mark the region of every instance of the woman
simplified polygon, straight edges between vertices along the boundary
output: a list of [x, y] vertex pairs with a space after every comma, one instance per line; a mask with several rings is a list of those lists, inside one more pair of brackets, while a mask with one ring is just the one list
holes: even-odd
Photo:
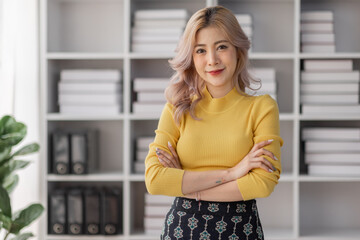
[[161, 239], [264, 239], [255, 199], [269, 196], [278, 182], [281, 170], [280, 151], [283, 141], [279, 134], [279, 113], [277, 103], [269, 95], [253, 96], [245, 94], [245, 87], [249, 87], [252, 80], [248, 73], [248, 51], [250, 43], [233, 14], [224, 7], [217, 6], [199, 10], [190, 18], [178, 47], [176, 56], [169, 62], [176, 72], [172, 78], [172, 83], [166, 91], [167, 102], [160, 118], [154, 142], [149, 146], [149, 153], [145, 161], [146, 165], [145, 181], [149, 193], [176, 197], [173, 204], [166, 217]]

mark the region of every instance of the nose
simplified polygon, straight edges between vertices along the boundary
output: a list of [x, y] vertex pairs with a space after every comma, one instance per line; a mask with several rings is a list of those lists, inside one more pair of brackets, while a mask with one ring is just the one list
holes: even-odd
[[218, 55], [217, 57], [217, 52], [215, 51], [209, 51], [208, 54], [208, 66], [213, 66], [218, 64], [219, 62]]

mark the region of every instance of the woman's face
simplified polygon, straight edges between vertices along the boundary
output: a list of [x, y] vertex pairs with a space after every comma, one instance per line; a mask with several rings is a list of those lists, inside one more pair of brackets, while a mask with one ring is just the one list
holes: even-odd
[[214, 98], [223, 97], [234, 87], [233, 78], [237, 63], [237, 53], [236, 49], [228, 40], [225, 36], [218, 28], [210, 26], [199, 30], [196, 36], [196, 41], [193, 53], [193, 59], [196, 71], [205, 82], [210, 93]]

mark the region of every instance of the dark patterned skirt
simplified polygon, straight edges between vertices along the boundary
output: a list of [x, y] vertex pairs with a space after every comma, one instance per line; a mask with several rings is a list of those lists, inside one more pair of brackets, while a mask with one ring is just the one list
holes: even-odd
[[160, 239], [165, 240], [183, 239], [186, 240], [210, 240], [217, 239], [221, 240], [225, 239], [230, 240], [263, 240], [264, 236], [255, 200], [232, 202], [222, 202], [200, 201], [180, 197], [176, 197], [171, 208], [167, 214]]

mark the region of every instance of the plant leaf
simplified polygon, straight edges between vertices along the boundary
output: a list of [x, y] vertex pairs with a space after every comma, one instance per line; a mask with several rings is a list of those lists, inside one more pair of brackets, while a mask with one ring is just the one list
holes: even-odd
[[6, 230], [10, 230], [12, 222], [11, 218], [10, 218], [6, 216], [2, 213], [0, 213], [0, 221], [2, 224], [2, 228], [3, 226]]
[[10, 232], [16, 234], [18, 234], [21, 229], [27, 226], [37, 218], [41, 215], [44, 210], [44, 207], [40, 204], [33, 204], [29, 206], [21, 211], [17, 218], [13, 220], [13, 221]]
[[19, 235], [12, 239], [13, 240], [26, 240], [32, 237], [33, 237], [35, 236], [31, 233], [21, 233], [23, 234]]
[[27, 129], [26, 125], [20, 122], [18, 122], [11, 116], [8, 115], [3, 117], [0, 121], [0, 132], [1, 130], [0, 139], [0, 147], [6, 147], [13, 146], [17, 144], [25, 137], [27, 130]]
[[0, 138], [0, 140], [4, 141], [7, 140], [8, 140], [15, 137], [20, 137], [21, 135], [21, 133], [19, 132], [10, 132], [12, 133], [7, 133], [2, 135]]
[[4, 120], [4, 133], [6, 133], [15, 132], [12, 130], [16, 128], [15, 126], [19, 123], [21, 122], [17, 122], [13, 116], [8, 115], [3, 118]]
[[1, 186], [0, 187], [0, 210], [2, 214], [10, 218], [12, 217], [11, 212], [12, 214], [10, 200], [8, 192]]
[[25, 136], [27, 131], [27, 127], [23, 123], [17, 122], [4, 129], [6, 130], [4, 132], [0, 137], [0, 146], [13, 146], [19, 143]]
[[[22, 134], [20, 133], [7, 133], [5, 134], [0, 136], [0, 147], [9, 147], [13, 146], [17, 144], [16, 142], [22, 137]], [[19, 143], [21, 141], [20, 139]]]
[[0, 123], [0, 135], [2, 135], [5, 131], [5, 129], [16, 122], [14, 118], [13, 117], [9, 115], [5, 115], [5, 116], [1, 118]]
[[19, 180], [19, 176], [17, 175], [11, 175], [9, 176], [4, 179], [3, 186], [7, 191], [10, 194], [18, 184]]
[[7, 163], [0, 167], [0, 183], [3, 183], [4, 179], [8, 176], [14, 171], [25, 167], [31, 162], [27, 161], [19, 160], [14, 160]]
[[9, 158], [11, 151], [11, 147], [2, 146], [4, 147], [0, 147], [0, 163], [1, 163], [5, 160]]
[[34, 143], [27, 145], [23, 147], [19, 150], [14, 153], [11, 157], [11, 158], [17, 156], [21, 155], [25, 155], [39, 151], [40, 147], [39, 144], [35, 143]]

